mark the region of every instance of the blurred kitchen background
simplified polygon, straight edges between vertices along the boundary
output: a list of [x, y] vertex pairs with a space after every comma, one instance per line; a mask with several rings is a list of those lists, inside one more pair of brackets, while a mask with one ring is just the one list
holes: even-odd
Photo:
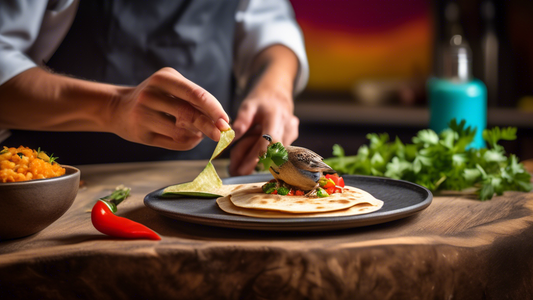
[[518, 126], [518, 140], [510, 142], [502, 142], [508, 152], [515, 153], [522, 159], [533, 158], [533, 0], [492, 1], [480, 0], [460, 0], [454, 1], [432, 0], [371, 0], [290, 0], [293, 5], [298, 22], [303, 30], [310, 67], [310, 78], [306, 90], [297, 97], [295, 111], [301, 121], [299, 139], [293, 144], [311, 148], [324, 157], [330, 157], [333, 144], [337, 143], [343, 146], [347, 155], [354, 155], [360, 146], [367, 143], [366, 134], [387, 132], [393, 140], [397, 135], [403, 142], [411, 142], [411, 138], [421, 129], [428, 128], [429, 120], [428, 100], [426, 96], [426, 81], [439, 71], [439, 60], [442, 56], [442, 47], [456, 31], [462, 32], [472, 51], [472, 68], [474, 77], [482, 80], [487, 85], [488, 97], [487, 127], [500, 126]]

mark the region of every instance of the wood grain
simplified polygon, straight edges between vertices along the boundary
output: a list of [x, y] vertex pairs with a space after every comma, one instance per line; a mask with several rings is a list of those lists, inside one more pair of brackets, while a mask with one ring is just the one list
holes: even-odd
[[[464, 195], [438, 195], [427, 209], [414, 216], [388, 223], [366, 227], [326, 232], [275, 232], [236, 230], [191, 224], [163, 217], [143, 205], [144, 195], [165, 186], [191, 180], [204, 168], [206, 161], [168, 162], [80, 166], [86, 186], [80, 190], [74, 204], [64, 216], [40, 233], [21, 239], [0, 242], [0, 299], [345, 299], [533, 299], [533, 193], [510, 192], [485, 202], [470, 199]], [[147, 225], [163, 236], [162, 241], [128, 240], [114, 239], [99, 233], [91, 225], [89, 212], [96, 198], [106, 195], [119, 183], [132, 187], [132, 195], [119, 209], [118, 214]], [[226, 177], [227, 161], [214, 160], [220, 177]]]

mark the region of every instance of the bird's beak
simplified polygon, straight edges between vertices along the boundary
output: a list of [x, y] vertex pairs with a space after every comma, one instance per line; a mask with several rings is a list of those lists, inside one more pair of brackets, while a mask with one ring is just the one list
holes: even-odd
[[270, 143], [268, 144], [272, 144], [273, 142], [273, 141], [270, 135], [266, 134], [265, 133], [262, 137]]

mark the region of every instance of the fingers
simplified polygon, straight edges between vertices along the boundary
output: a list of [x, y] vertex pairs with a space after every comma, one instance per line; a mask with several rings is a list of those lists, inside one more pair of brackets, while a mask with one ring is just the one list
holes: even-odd
[[114, 110], [118, 112], [113, 123], [113, 132], [128, 140], [138, 142], [149, 145], [178, 150], [186, 150], [190, 149], [199, 143], [204, 135], [218, 142], [221, 135], [220, 131], [229, 129], [229, 118], [217, 99], [202, 88], [185, 78], [175, 70], [171, 68], [164, 68], [155, 73], [141, 84], [134, 88], [124, 90]]
[[230, 155], [230, 163], [229, 172], [231, 176], [239, 176], [249, 174], [253, 172], [258, 162], [258, 158], [261, 152], [267, 150], [268, 142], [261, 136], [266, 133], [275, 132], [274, 140], [280, 141], [285, 145], [289, 145], [297, 139], [298, 133], [299, 119], [294, 116], [286, 116], [284, 122], [265, 122], [265, 125], [259, 124], [252, 127], [237, 143], [233, 148]]
[[192, 133], [188, 133], [182, 132], [180, 135], [180, 142], [176, 142], [176, 140], [172, 138], [167, 136], [154, 133], [151, 136], [149, 145], [156, 145], [159, 147], [168, 149], [173, 150], [182, 151], [189, 150], [193, 148], [199, 144], [202, 140], [202, 135], [196, 135]]
[[156, 146], [173, 150], [189, 150], [195, 147], [203, 138], [202, 132], [195, 130], [191, 130], [184, 128], [176, 128], [174, 119], [159, 112], [146, 108], [139, 117], [143, 120], [138, 127], [135, 128], [132, 133], [139, 143]]
[[275, 141], [280, 141], [285, 145], [289, 145], [297, 139], [298, 133], [299, 119], [290, 112], [282, 107], [262, 101], [250, 101], [244, 102], [239, 110], [238, 115], [232, 127], [236, 132], [237, 145], [234, 146], [230, 155], [230, 166], [229, 171], [232, 176], [245, 175], [250, 174], [254, 169], [257, 164], [260, 152], [265, 151], [268, 143], [262, 136], [264, 134], [270, 134]]
[[285, 124], [285, 129], [283, 137], [283, 144], [286, 145], [290, 145], [297, 139], [299, 134], [299, 129], [298, 131], [300, 121], [298, 120], [300, 119], [295, 116], [291, 116], [289, 120], [290, 121]]
[[215, 126], [221, 131], [225, 131], [231, 128], [228, 123], [228, 122], [223, 119], [220, 119], [215, 122]]
[[[173, 137], [177, 128], [183, 128], [195, 132], [199, 131], [215, 141], [218, 141], [220, 137], [220, 130], [225, 130], [230, 127], [224, 119], [218, 119], [215, 123], [207, 116], [194, 107], [188, 102], [170, 95], [162, 93], [151, 88], [146, 88], [139, 97], [139, 104], [149, 110], [158, 111], [162, 115], [172, 116], [175, 120], [173, 126], [165, 126], [165, 129], [157, 128], [155, 132], [168, 136]], [[152, 125], [157, 125], [161, 123], [156, 120], [152, 120], [156, 123]]]
[[245, 101], [240, 108], [234, 123], [233, 124], [233, 129], [235, 132], [235, 139], [238, 140], [250, 129], [258, 108], [256, 105], [251, 105]]
[[277, 111], [274, 113], [270, 113], [266, 116], [262, 118], [262, 131], [261, 135], [268, 134], [272, 137], [274, 141], [282, 142], [283, 145], [289, 145], [297, 139], [298, 133], [299, 119], [295, 116], [291, 114], [287, 113], [283, 111]]
[[[212, 95], [204, 89], [181, 75], [179, 72], [171, 68], [164, 68], [154, 74], [149, 78], [150, 84], [157, 87], [166, 93], [175, 97], [186, 101], [199, 111], [207, 116], [215, 123], [220, 124], [218, 120], [221, 119], [227, 123], [229, 122], [229, 117], [222, 107], [219, 101]], [[161, 103], [163, 111], [173, 115], [179, 114], [172, 102], [164, 101]], [[218, 128], [224, 130], [228, 128]]]
[[251, 149], [260, 149], [258, 148], [266, 149], [268, 142], [261, 137], [261, 135], [247, 135], [239, 140], [237, 144], [232, 148], [230, 155], [230, 161], [229, 172], [231, 176], [236, 176], [247, 175], [253, 172], [254, 169], [258, 162], [259, 152]]

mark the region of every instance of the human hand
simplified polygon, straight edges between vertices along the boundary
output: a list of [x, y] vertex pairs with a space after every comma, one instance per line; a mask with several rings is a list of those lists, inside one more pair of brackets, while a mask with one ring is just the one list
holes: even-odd
[[112, 132], [127, 140], [153, 146], [176, 150], [189, 150], [193, 148], [202, 140], [204, 135], [215, 141], [220, 140], [220, 131], [228, 128], [229, 117], [215, 97], [199, 86], [187, 79], [174, 69], [170, 68], [162, 68], [136, 87], [121, 89], [110, 105], [110, 116], [108, 117]]
[[280, 141], [285, 145], [289, 145], [297, 139], [299, 120], [293, 113], [293, 102], [291, 89], [268, 86], [259, 86], [243, 101], [233, 126], [236, 133], [236, 143], [231, 152], [230, 159], [229, 173], [233, 176], [246, 175], [251, 173], [257, 164], [260, 152], [265, 150], [269, 143], [261, 136], [264, 134], [270, 134], [275, 141]]

